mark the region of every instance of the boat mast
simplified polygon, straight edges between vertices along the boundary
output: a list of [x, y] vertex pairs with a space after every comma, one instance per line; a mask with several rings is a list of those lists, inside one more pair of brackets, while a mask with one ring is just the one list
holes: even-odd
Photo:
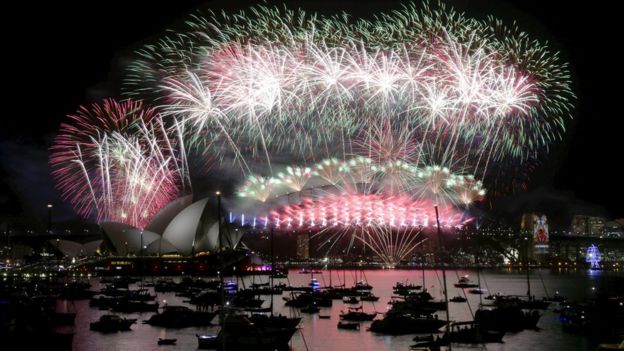
[[143, 230], [141, 230], [140, 235], [140, 254], [141, 274], [140, 287], [141, 291], [144, 287], [143, 285], [144, 273], [145, 265], [144, 256], [144, 252], [143, 248], [144, 244], [143, 237]]
[[[442, 271], [443, 278], [444, 292], [446, 311], [447, 330], [451, 331], [450, 330], [450, 319], [449, 315], [448, 296], [447, 287], [446, 274], [443, 260], [442, 259], [442, 242], [440, 225], [439, 218], [439, 213], [437, 203], [434, 207], [436, 216], [437, 232], [439, 244], [439, 251], [438, 249], [439, 257], [438, 262], [440, 262]], [[451, 344], [449, 340], [448, 350], [451, 350]]]
[[275, 264], [274, 259], [274, 241], [273, 228], [271, 225], [270, 230], [270, 243], [271, 265], [270, 286], [270, 305], [271, 317], [273, 317], [273, 309], [274, 299], [273, 294], [274, 294], [273, 290], [274, 284]]
[[332, 285], [332, 272], [330, 264], [329, 259], [328, 260], [329, 277], [329, 286], [330, 288], [334, 287]]
[[524, 239], [527, 241], [526, 256], [526, 268], [527, 288], [528, 286], [527, 295], [530, 301], [531, 298], [531, 293], [530, 278], [529, 267], [530, 269], [529, 257], [530, 241], [529, 243], [528, 237]]
[[423, 292], [426, 291], [425, 278], [425, 268], [424, 264], [425, 264], [423, 261], [422, 266], [422, 288]]
[[220, 297], [221, 303], [220, 316], [222, 341], [222, 350], [226, 350], [225, 318], [225, 297], [224, 274], [223, 245], [221, 229], [221, 195], [220, 191], [216, 191], [217, 201], [217, 210], [218, 232], [219, 255], [220, 265], [220, 270], [219, 275], [221, 291]]
[[481, 307], [482, 303], [482, 296], [483, 292], [481, 289], [480, 270], [480, 265], [478, 255], [479, 257], [478, 253], [475, 257], [476, 261], [477, 279], [479, 280], [477, 281], [479, 292], [479, 308]]

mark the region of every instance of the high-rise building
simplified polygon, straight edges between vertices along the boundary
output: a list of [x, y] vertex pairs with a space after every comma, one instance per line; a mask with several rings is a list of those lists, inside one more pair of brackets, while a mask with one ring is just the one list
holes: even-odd
[[533, 213], [529, 214], [523, 214], [521, 221], [521, 233], [525, 235], [530, 235], [533, 239], [533, 250], [527, 254], [533, 258], [533, 254], [544, 255], [548, 253], [549, 245], [549, 230], [546, 215], [540, 215]]
[[309, 235], [307, 234], [299, 234], [297, 237], [297, 248], [296, 252], [297, 258], [302, 259], [309, 259], [310, 257], [310, 253], [309, 246], [310, 248]]
[[611, 221], [605, 223], [604, 235], [609, 238], [624, 238], [624, 226], [619, 223], [620, 222], [615, 221]]
[[526, 213], [522, 215], [521, 220], [520, 229], [521, 233], [527, 235], [533, 232], [533, 223], [534, 225], [533, 217], [536, 215], [532, 213]]
[[520, 230], [522, 234], [533, 236], [534, 244], [548, 244], [549, 238], [549, 231], [548, 226], [547, 219], [546, 215], [540, 215], [533, 213], [527, 214], [522, 215], [521, 222], [521, 226]]
[[577, 236], [585, 236], [596, 237], [604, 235], [606, 219], [600, 217], [595, 217], [583, 215], [575, 215], [572, 220], [571, 229], [572, 235]]

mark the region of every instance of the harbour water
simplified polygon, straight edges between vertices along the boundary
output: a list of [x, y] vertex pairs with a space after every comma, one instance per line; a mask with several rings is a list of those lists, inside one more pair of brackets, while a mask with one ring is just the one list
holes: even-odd
[[[132, 326], [132, 331], [109, 334], [103, 334], [89, 330], [89, 324], [108, 312], [90, 307], [88, 299], [74, 302], [60, 301], [61, 309], [77, 310], [74, 333], [73, 349], [78, 351], [165, 350], [197, 350], [196, 334], [216, 334], [219, 327], [195, 327], [180, 329], [167, 329], [148, 325], [140, 322], [149, 318], [152, 313], [133, 314], [121, 314], [127, 318], [137, 318], [138, 322]], [[414, 335], [396, 336], [379, 335], [366, 331], [371, 322], [363, 322], [359, 330], [337, 330], [340, 312], [349, 307], [340, 300], [334, 300], [332, 308], [322, 308], [320, 314], [331, 315], [330, 319], [319, 319], [318, 315], [302, 314], [301, 330], [292, 337], [292, 351], [308, 350], [321, 351], [332, 350], [351, 351], [374, 350], [408, 350]], [[487, 344], [487, 350], [595, 350], [597, 346], [584, 337], [562, 332], [557, 313], [551, 310], [545, 311], [538, 324], [539, 330], [527, 330], [517, 333], [506, 333], [503, 344]], [[574, 300], [586, 298], [605, 288], [605, 283], [624, 279], [616, 272], [607, 272], [580, 270], [561, 271], [541, 269], [531, 271], [531, 293], [538, 298], [555, 292]], [[332, 285], [339, 285], [345, 277], [348, 288], [357, 280], [365, 280], [375, 288], [371, 292], [380, 298], [378, 302], [364, 302], [364, 311], [383, 313], [389, 309], [388, 302], [394, 293], [392, 287], [398, 282], [422, 285], [422, 270], [379, 270], [349, 271], [333, 270], [332, 275]], [[515, 270], [485, 270], [480, 273], [482, 287], [492, 293], [527, 295], [526, 272]], [[478, 309], [479, 295], [466, 294], [469, 303], [450, 303], [450, 318], [455, 321], [471, 320], [471, 311]], [[441, 271], [425, 270], [425, 284], [429, 292], [437, 299], [443, 298], [441, 286]], [[477, 280], [476, 272], [469, 270], [448, 270], [447, 277], [450, 297], [463, 294], [461, 290], [452, 286], [460, 277], [466, 275], [473, 281]], [[297, 286], [307, 286], [312, 278], [311, 274], [301, 274], [295, 270], [290, 270], [287, 279], [274, 280]], [[282, 296], [274, 295], [274, 309], [276, 314], [289, 315], [299, 315], [299, 310], [285, 306], [282, 297], [289, 296], [290, 292], [284, 292]], [[193, 306], [186, 304], [173, 293], [158, 293], [157, 299], [160, 304]], [[314, 275], [322, 287], [330, 284], [329, 270]], [[244, 277], [245, 285], [268, 282], [268, 276]], [[177, 345], [157, 346], [157, 338], [177, 338]], [[97, 279], [91, 279], [92, 290], [99, 290], [102, 286]], [[453, 350], [468, 350], [476, 347], [454, 346]], [[262, 296], [266, 300], [262, 307], [269, 307], [269, 296]], [[438, 318], [445, 319], [445, 312], [439, 311]], [[145, 278], [146, 283], [153, 278]], [[236, 277], [226, 279], [236, 281]], [[244, 283], [239, 279], [239, 287]]]

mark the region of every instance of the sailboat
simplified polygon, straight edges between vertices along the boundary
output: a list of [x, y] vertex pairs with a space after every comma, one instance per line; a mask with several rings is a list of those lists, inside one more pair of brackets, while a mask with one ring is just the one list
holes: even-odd
[[[449, 324], [448, 301], [448, 296], [446, 286], [446, 274], [443, 264], [442, 268], [445, 300], [440, 302], [430, 301], [434, 298], [424, 290], [418, 293], [406, 296], [405, 300], [393, 303], [392, 308], [385, 315], [383, 319], [374, 320], [369, 329], [370, 331], [383, 334], [398, 335], [420, 333], [434, 333], [444, 326]], [[440, 307], [446, 310], [446, 321], [440, 319], [432, 313]], [[438, 223], [438, 235], [441, 249], [441, 240], [439, 222]], [[439, 213], [436, 205], [436, 215]], [[424, 272], [423, 274], [423, 287], [424, 285]]]
[[[517, 332], [526, 329], [536, 329], [538, 320], [542, 316], [535, 309], [534, 299], [531, 292], [528, 256], [527, 254], [526, 266], [527, 290], [527, 295], [528, 301], [523, 300], [516, 296], [497, 295], [492, 306], [485, 306], [480, 303], [480, 307], [475, 313], [475, 321], [479, 322], [481, 326], [489, 330], [493, 330], [511, 332]], [[548, 304], [548, 302], [542, 301], [538, 302]]]
[[[429, 340], [423, 341], [411, 346], [412, 349], [426, 347], [432, 349], [438, 349], [443, 346], [448, 346], [450, 351], [453, 343], [459, 343], [480, 344], [490, 342], [501, 342], [505, 332], [504, 330], [497, 330], [489, 327], [479, 322], [476, 315], [474, 321], [458, 322], [452, 322], [449, 320], [448, 303], [448, 296], [444, 266], [442, 264], [443, 279], [446, 307], [446, 313], [447, 319], [446, 330], [441, 338], [434, 339], [432, 335]], [[477, 285], [466, 280], [460, 280], [461, 285], [470, 284], [474, 284], [479, 290], [481, 285], [480, 278], [480, 272], [477, 264], [477, 274], [478, 280]], [[439, 222], [437, 222], [439, 243], [441, 249], [442, 245]], [[436, 220], [438, 220], [438, 211], [436, 206]], [[466, 286], [459, 286], [463, 288]]]
[[[343, 269], [343, 280], [341, 284], [334, 286], [332, 283], [332, 271], [333, 270], [329, 269], [330, 278], [330, 282], [328, 286], [324, 288], [324, 292], [327, 297], [331, 299], [338, 300], [343, 299], [343, 297], [351, 293], [351, 289], [346, 288], [346, 270]], [[340, 284], [340, 276], [337, 274], [338, 279]]]
[[[249, 316], [231, 313], [226, 313], [224, 301], [224, 289], [221, 289], [221, 329], [217, 335], [197, 335], [198, 349], [235, 350], [287, 350], [289, 341], [295, 333], [302, 318], [290, 318], [280, 315], [276, 317], [273, 313], [273, 298], [271, 294], [271, 310], [269, 316], [257, 313]], [[219, 246], [222, 247], [221, 228], [220, 193], [217, 193], [219, 220]], [[223, 274], [224, 270], [223, 259], [221, 258], [220, 280], [223, 287]], [[273, 258], [273, 231], [271, 227], [271, 255]], [[270, 285], [273, 286], [273, 278], [270, 278]], [[272, 271], [274, 266], [272, 263]]]
[[426, 348], [430, 350], [435, 349], [439, 349], [443, 346], [449, 346], [450, 348], [451, 343], [474, 344], [481, 344], [495, 342], [501, 343], [505, 333], [503, 332], [487, 330], [480, 327], [479, 323], [473, 322], [452, 322], [449, 326], [448, 331], [441, 337], [433, 338], [433, 334], [425, 339], [427, 340], [416, 339], [417, 343], [409, 347], [413, 350]]
[[[498, 330], [481, 323], [477, 318], [477, 313], [472, 321], [454, 322], [449, 324], [443, 338], [438, 341], [441, 344], [459, 343], [474, 344], [480, 344], [492, 342], [501, 342], [505, 334], [505, 330]], [[479, 305], [482, 306], [482, 292], [486, 290], [481, 288], [480, 265], [477, 257], [477, 282], [469, 292], [479, 294]], [[467, 301], [466, 297], [457, 296], [455, 301]], [[460, 282], [462, 281], [460, 277]]]
[[358, 307], [348, 307], [348, 312], [345, 313], [341, 312], [340, 319], [347, 321], [370, 321], [374, 319], [377, 314], [376, 312], [372, 313], [367, 313], [363, 312], [363, 305]]
[[357, 269], [355, 273], [356, 280], [355, 284], [352, 289], [354, 292], [363, 291], [369, 291], [373, 289], [373, 287], [369, 284], [368, 283], [365, 275], [363, 271], [361, 271], [362, 277], [358, 282], [357, 277]]

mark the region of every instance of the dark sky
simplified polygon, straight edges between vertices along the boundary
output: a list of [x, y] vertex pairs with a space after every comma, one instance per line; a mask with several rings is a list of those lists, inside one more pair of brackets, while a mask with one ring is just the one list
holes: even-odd
[[[47, 148], [60, 122], [80, 104], [87, 103], [106, 95], [108, 80], [115, 58], [157, 35], [172, 23], [198, 7], [231, 8], [245, 8], [251, 1], [208, 1], [90, 0], [76, 3], [62, 2], [23, 2], [4, 10], [2, 79], [3, 85], [2, 126], [0, 130], [0, 218], [8, 216], [45, 217], [45, 202], [54, 201], [60, 218], [70, 218], [71, 212], [54, 191], [47, 164]], [[624, 171], [617, 169], [624, 164], [624, 125], [621, 111], [622, 73], [622, 35], [620, 13], [613, 1], [578, 2], [561, 0], [551, 1], [526, 0], [494, 1], [447, 0], [449, 4], [474, 16], [494, 15], [509, 23], [514, 20], [533, 37], [549, 40], [572, 65], [575, 92], [578, 96], [574, 118], [564, 141], [554, 146], [548, 159], [534, 177], [531, 186], [551, 192], [564, 191], [581, 201], [605, 207], [612, 217], [624, 217]], [[301, 1], [286, 3], [329, 13], [342, 10], [358, 15], [367, 15], [385, 7], [398, 7], [399, 1]]]

